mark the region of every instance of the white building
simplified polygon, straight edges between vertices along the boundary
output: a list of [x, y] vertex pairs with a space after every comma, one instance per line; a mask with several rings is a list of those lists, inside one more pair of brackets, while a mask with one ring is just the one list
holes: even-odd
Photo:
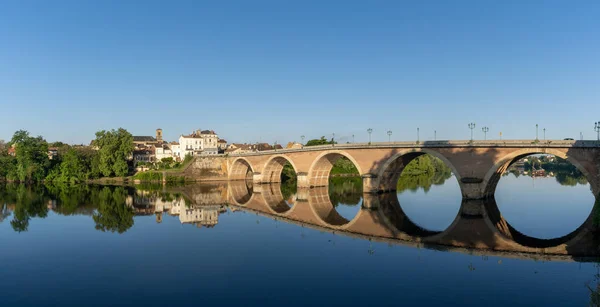
[[168, 145], [170, 145], [171, 153], [173, 157], [176, 161], [181, 161], [184, 157], [181, 156], [180, 144], [176, 142], [172, 142]]
[[157, 145], [155, 148], [155, 153], [156, 161], [160, 161], [159, 162], [164, 158], [166, 158], [173, 157], [171, 148], [166, 144], [162, 144], [164, 145]]
[[193, 156], [204, 155], [214, 155], [218, 154], [218, 136], [214, 131], [210, 130], [198, 130], [189, 135], [181, 135], [179, 139], [180, 150], [180, 154], [183, 159], [188, 154]]

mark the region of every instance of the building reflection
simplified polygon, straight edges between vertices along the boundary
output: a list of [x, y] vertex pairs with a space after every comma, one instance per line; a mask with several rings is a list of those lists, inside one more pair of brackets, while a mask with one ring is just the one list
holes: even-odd
[[133, 195], [129, 196], [127, 203], [134, 208], [135, 215], [155, 215], [156, 223], [162, 223], [164, 214], [178, 217], [181, 224], [193, 224], [200, 228], [202, 227], [213, 228], [218, 222], [218, 215], [227, 211], [225, 201], [226, 197], [226, 187], [219, 185], [203, 185], [201, 186], [192, 186], [185, 188], [176, 188], [166, 191], [145, 190], [137, 189]]

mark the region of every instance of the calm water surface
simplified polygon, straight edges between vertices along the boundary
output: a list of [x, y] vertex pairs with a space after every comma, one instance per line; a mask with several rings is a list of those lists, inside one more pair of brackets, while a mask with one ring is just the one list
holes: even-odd
[[[116, 305], [123, 304], [158, 305], [270, 305], [274, 306], [339, 305], [486, 305], [587, 306], [590, 302], [590, 287], [596, 289], [598, 268], [594, 262], [556, 261], [540, 261], [469, 250], [445, 251], [367, 239], [292, 223], [231, 205], [232, 189], [226, 186], [211, 185], [170, 191], [166, 193], [119, 188], [85, 187], [77, 189], [8, 186], [2, 188], [0, 203], [3, 207], [0, 237], [3, 247], [0, 256], [0, 287], [3, 293], [2, 306], [22, 305]], [[587, 185], [562, 186], [553, 178], [537, 178], [509, 175], [501, 178], [495, 198], [499, 209], [510, 224], [524, 234], [539, 238], [553, 238], [569, 234], [584, 222], [592, 210], [595, 200]], [[441, 184], [433, 185], [426, 193], [423, 189], [399, 191], [397, 196], [402, 209], [412, 222], [427, 230], [442, 231], [453, 223], [461, 207], [461, 196], [455, 176]], [[350, 221], [355, 217], [363, 204], [362, 194], [353, 194], [350, 187], [340, 192], [330, 188], [330, 196], [338, 214]], [[295, 193], [284, 195], [291, 206], [302, 206]], [[183, 206], [169, 208], [178, 198]], [[199, 205], [203, 210], [191, 210]]]

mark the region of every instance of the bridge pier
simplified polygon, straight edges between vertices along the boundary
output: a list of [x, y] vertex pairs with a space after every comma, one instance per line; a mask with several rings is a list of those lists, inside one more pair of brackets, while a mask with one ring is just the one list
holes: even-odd
[[258, 172], [254, 172], [252, 175], [252, 180], [254, 185], [261, 185], [259, 184], [263, 183], [262, 178], [262, 174]]
[[377, 175], [368, 173], [361, 175], [361, 176], [363, 184], [363, 193], [370, 193], [374, 194], [379, 192], [379, 184], [377, 179]]
[[297, 175], [297, 187], [300, 188], [310, 188], [310, 183], [308, 175], [308, 173], [304, 172], [299, 172], [295, 175]]
[[459, 185], [462, 193], [463, 199], [468, 200], [477, 200], [484, 199], [492, 195], [485, 195], [485, 188], [483, 185], [483, 179], [470, 177], [464, 177], [459, 181]]

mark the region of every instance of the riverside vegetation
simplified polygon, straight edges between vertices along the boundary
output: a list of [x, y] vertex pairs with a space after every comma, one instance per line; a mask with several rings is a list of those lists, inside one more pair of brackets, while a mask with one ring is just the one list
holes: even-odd
[[[61, 142], [49, 143], [41, 136], [34, 137], [24, 130], [16, 131], [8, 144], [0, 144], [0, 180], [28, 183], [46, 181], [52, 182], [77, 183], [104, 177], [126, 176], [129, 170], [128, 159], [133, 150], [133, 137], [126, 129], [120, 129], [107, 131], [103, 130], [96, 133], [96, 137], [91, 146], [71, 146]], [[56, 147], [59, 153], [50, 159], [48, 154], [49, 147]], [[14, 155], [9, 154], [10, 148], [14, 148]], [[97, 151], [91, 147], [97, 147]]]

